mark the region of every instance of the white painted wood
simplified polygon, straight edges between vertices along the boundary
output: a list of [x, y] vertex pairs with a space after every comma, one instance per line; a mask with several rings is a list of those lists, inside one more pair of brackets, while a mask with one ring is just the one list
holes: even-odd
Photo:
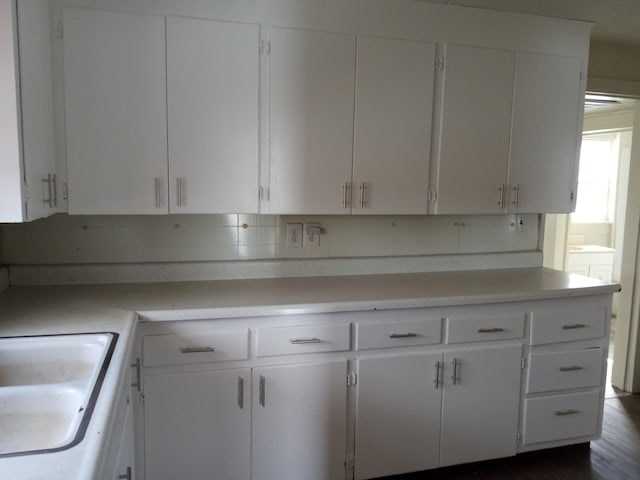
[[[259, 71], [259, 25], [247, 24], [167, 17], [167, 80], [170, 213], [258, 213]], [[177, 181], [180, 177], [184, 179], [183, 205], [178, 200]]]
[[314, 353], [337, 351], [345, 351], [350, 349], [350, 324], [325, 325], [321, 324], [301, 326], [290, 326], [258, 328], [256, 332], [256, 357], [262, 357], [278, 355]]
[[126, 475], [128, 471], [127, 468], [131, 469], [133, 480], [133, 475], [136, 470], [135, 466], [134, 443], [134, 433], [132, 413], [132, 409], [129, 398], [128, 396], [125, 410], [123, 429], [119, 443], [117, 458], [113, 478], [108, 480], [122, 480], [122, 475]]
[[526, 393], [530, 393], [581, 388], [597, 387], [602, 385], [605, 361], [603, 347], [576, 350], [574, 349], [557, 352], [537, 352], [530, 355], [528, 370]]
[[352, 210], [353, 214], [427, 214], [428, 179], [431, 149], [431, 132], [433, 100], [435, 44], [367, 36], [358, 36], [357, 57], [357, 74], [355, 116]]
[[351, 183], [353, 140], [354, 94], [355, 82], [356, 38], [352, 35], [274, 27], [271, 31], [270, 104], [270, 213], [343, 214], [350, 213], [349, 200], [345, 209], [342, 199], [350, 193], [343, 191], [343, 185]]
[[[67, 157], [70, 214], [144, 214], [167, 213], [167, 135], [166, 112], [165, 23], [164, 17], [148, 16], [71, 8], [64, 8], [64, 69]], [[160, 206], [156, 206], [156, 178], [160, 185]]]
[[599, 430], [602, 391], [598, 390], [585, 392], [529, 398], [524, 401], [524, 412], [523, 443], [526, 445], [556, 440], [596, 435]]
[[[160, 480], [182, 478], [201, 480], [213, 478], [224, 480], [250, 479], [250, 441], [251, 377], [249, 369], [231, 369], [219, 371], [148, 375], [144, 376], [145, 408], [145, 470], [147, 479]], [[243, 405], [241, 409], [238, 400], [238, 378], [244, 382]]]
[[534, 310], [531, 315], [531, 344], [536, 345], [605, 337], [605, 327], [608, 323], [606, 317], [608, 310], [605, 305], [590, 305], [570, 304], [551, 310]]
[[[22, 132], [23, 158], [27, 192], [25, 198], [26, 205], [25, 220], [32, 220], [45, 217], [56, 212], [53, 202], [45, 203], [55, 192], [42, 182], [48, 175], [56, 173], [55, 162], [55, 154], [51, 46], [51, 22], [49, 12], [49, 2], [45, 0], [19, 0], [17, 4], [18, 14]], [[57, 197], [62, 198], [61, 185], [57, 184]]]
[[[340, 479], [344, 477], [344, 463], [346, 454], [347, 390], [346, 382], [347, 361], [339, 361], [311, 364], [253, 368], [253, 398], [251, 479], [256, 480], [271, 480], [283, 477], [310, 480]], [[265, 381], [264, 406], [260, 404], [260, 378]]]
[[520, 314], [500, 315], [460, 317], [455, 316], [447, 318], [446, 325], [446, 343], [457, 343], [500, 340], [521, 338], [524, 337], [524, 324], [525, 316], [524, 312]]
[[175, 335], [148, 335], [143, 337], [143, 360], [144, 366], [174, 365], [237, 360], [244, 360], [249, 358], [248, 335], [248, 330], [240, 330], [224, 332], [203, 326], [197, 333], [183, 333]]
[[[440, 466], [477, 461], [514, 455], [516, 451], [516, 435], [518, 427], [520, 400], [520, 386], [522, 345], [497, 345], [482, 349], [468, 349], [445, 352], [444, 359], [445, 363], [442, 418]], [[456, 385], [453, 385], [453, 359], [458, 361]]]
[[407, 316], [402, 312], [398, 312], [398, 319], [391, 322], [367, 324], [363, 324], [359, 323], [355, 325], [356, 333], [356, 349], [361, 350], [381, 348], [403, 347], [410, 346], [436, 344], [441, 342], [441, 319], [437, 317], [410, 321], [406, 320]]
[[390, 357], [368, 358], [359, 360], [355, 457], [355, 478], [359, 480], [428, 469], [437, 467], [439, 462], [440, 425], [442, 390], [434, 385], [436, 373], [435, 364], [442, 361], [442, 353], [434, 353]]
[[[581, 139], [584, 93], [587, 78], [581, 79], [582, 59], [574, 57], [518, 52], [516, 58], [512, 135], [509, 174], [510, 193], [509, 210], [531, 213], [566, 213], [575, 210], [575, 200], [570, 197], [577, 185], [578, 152]], [[514, 203], [513, 188], [519, 184], [518, 207]]]
[[440, 148], [438, 162], [437, 197], [436, 214], [454, 213], [497, 213], [501, 211], [499, 187], [506, 182], [509, 148], [515, 59], [512, 51], [448, 44], [445, 50], [442, 107], [440, 122]]

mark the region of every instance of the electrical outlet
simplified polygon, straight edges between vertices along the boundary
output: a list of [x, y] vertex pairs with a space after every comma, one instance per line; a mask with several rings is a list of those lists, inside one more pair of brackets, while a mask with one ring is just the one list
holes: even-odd
[[303, 223], [303, 247], [320, 247], [320, 235], [321, 231], [319, 223]]
[[300, 248], [303, 244], [303, 225], [300, 223], [286, 223], [286, 247]]

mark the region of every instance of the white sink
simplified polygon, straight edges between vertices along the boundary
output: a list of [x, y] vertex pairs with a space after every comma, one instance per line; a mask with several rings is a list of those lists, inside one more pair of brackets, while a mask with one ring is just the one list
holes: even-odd
[[72, 447], [82, 440], [92, 413], [118, 334], [108, 333], [91, 334], [0, 338], [0, 433], [0, 457], [52, 452]]

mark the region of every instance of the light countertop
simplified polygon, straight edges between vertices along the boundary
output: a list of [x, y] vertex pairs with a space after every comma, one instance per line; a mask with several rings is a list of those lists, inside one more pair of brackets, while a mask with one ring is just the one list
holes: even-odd
[[533, 268], [406, 274], [238, 280], [190, 282], [120, 284], [102, 285], [10, 287], [0, 295], [0, 336], [111, 331], [121, 334], [84, 440], [75, 447], [57, 453], [0, 459], [0, 477], [20, 480], [95, 479], [104, 459], [104, 439], [109, 437], [115, 404], [124, 387], [138, 314], [147, 321], [225, 318], [293, 313], [309, 313], [492, 303], [609, 294], [619, 290], [620, 286], [577, 275], [537, 267]]

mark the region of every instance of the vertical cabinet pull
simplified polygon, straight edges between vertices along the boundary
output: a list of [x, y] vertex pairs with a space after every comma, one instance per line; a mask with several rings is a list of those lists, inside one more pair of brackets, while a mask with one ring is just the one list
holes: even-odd
[[520, 207], [519, 206], [519, 192], [520, 186], [521, 185], [517, 184], [513, 187], [513, 191], [514, 197], [513, 195], [512, 205], [516, 208]]
[[365, 206], [365, 197], [366, 183], [364, 182], [362, 182], [359, 187], [360, 193], [359, 204], [360, 208], [364, 208]]
[[135, 363], [131, 364], [130, 367], [136, 369], [136, 378], [135, 382], [131, 383], [132, 388], [133, 387], [137, 387], [136, 388], [139, 393], [141, 390], [141, 367], [140, 358], [137, 358]]
[[498, 201], [497, 203], [500, 208], [504, 208], [505, 187], [505, 185], [503, 184], [498, 187], [499, 197]]
[[344, 182], [342, 185], [342, 204], [343, 208], [349, 208], [350, 205], [348, 199], [348, 194], [350, 189], [349, 186], [349, 182]]
[[185, 183], [185, 178], [183, 177], [177, 177], [176, 183], [177, 182], [176, 188], [177, 186], [177, 194], [176, 203], [178, 207], [184, 207], [185, 205], [185, 200], [186, 196], [185, 191], [186, 190]]
[[238, 407], [243, 410], [244, 402], [244, 380], [242, 377], [238, 377], [237, 393], [238, 399]]
[[51, 185], [52, 183], [53, 199], [52, 197], [53, 202], [53, 206], [54, 208], [58, 206], [57, 197], [57, 177], [55, 173], [52, 176]]
[[459, 381], [458, 374], [458, 370], [460, 362], [458, 358], [454, 358], [452, 362], [453, 368], [453, 373], [451, 378], [452, 380], [453, 385], [456, 385], [460, 383]]
[[265, 407], [265, 396], [266, 384], [266, 380], [264, 376], [260, 376], [259, 379], [259, 404], [263, 407]]
[[435, 363], [435, 374], [434, 385], [437, 390], [440, 386], [441, 365], [439, 361]]
[[153, 180], [155, 180], [155, 204], [157, 208], [161, 208], [161, 198], [160, 194], [161, 186], [161, 177], [157, 177]]
[[131, 467], [127, 467], [126, 472], [123, 474], [118, 475], [118, 479], [121, 480], [132, 480], [132, 469]]
[[43, 199], [43, 203], [47, 204], [51, 208], [56, 207], [57, 200], [53, 197], [55, 197], [53, 190], [55, 187], [55, 178], [56, 178], [55, 174], [48, 173], [46, 178], [42, 178], [42, 183], [46, 183], [47, 187], [47, 193], [48, 197], [45, 199]]

